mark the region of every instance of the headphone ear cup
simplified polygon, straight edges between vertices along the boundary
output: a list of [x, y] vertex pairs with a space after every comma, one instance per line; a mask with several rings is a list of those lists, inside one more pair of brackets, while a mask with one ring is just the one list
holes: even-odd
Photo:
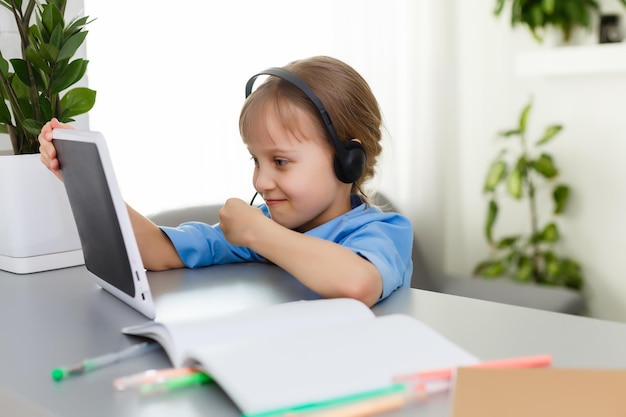
[[334, 166], [336, 175], [339, 180], [345, 183], [354, 183], [361, 177], [364, 171], [366, 163], [366, 153], [361, 143], [355, 140], [353, 140], [343, 143], [345, 152], [343, 152], [344, 156], [343, 160], [337, 155], [334, 161]]

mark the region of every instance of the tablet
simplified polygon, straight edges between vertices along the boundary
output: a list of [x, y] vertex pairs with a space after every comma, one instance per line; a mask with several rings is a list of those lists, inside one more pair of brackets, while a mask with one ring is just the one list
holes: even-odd
[[90, 275], [99, 286], [149, 318], [155, 318], [155, 308], [147, 278], [126, 206], [117, 182], [104, 136], [98, 132], [67, 129], [53, 129], [53, 139], [71, 209], [75, 220], [84, 255], [85, 265]]

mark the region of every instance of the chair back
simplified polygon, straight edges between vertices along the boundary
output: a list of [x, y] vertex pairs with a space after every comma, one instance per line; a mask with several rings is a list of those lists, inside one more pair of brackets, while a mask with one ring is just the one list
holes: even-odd
[[[411, 287], [421, 289], [433, 291], [440, 291], [441, 287], [435, 278], [431, 273], [428, 268], [419, 245], [419, 243], [414, 229], [413, 238], [412, 256], [413, 266], [413, 272], [411, 282]], [[371, 199], [372, 204], [378, 207], [385, 212], [393, 212], [400, 213], [397, 209], [385, 195], [379, 192], [376, 192]]]

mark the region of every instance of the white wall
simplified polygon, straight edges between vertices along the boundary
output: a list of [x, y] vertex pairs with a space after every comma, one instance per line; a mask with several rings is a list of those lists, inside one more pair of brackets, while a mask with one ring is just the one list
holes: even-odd
[[[563, 236], [562, 252], [581, 261], [587, 281], [585, 292], [589, 301], [592, 316], [626, 322], [626, 281], [623, 277], [623, 258], [626, 247], [626, 191], [623, 182], [626, 177], [626, 119], [623, 115], [623, 99], [626, 95], [626, 71], [606, 74], [600, 73], [530, 77], [517, 76], [515, 70], [515, 55], [530, 46], [524, 40], [526, 33], [511, 31], [507, 16], [496, 20], [491, 13], [494, 2], [490, 0], [477, 0], [470, 2], [456, 0], [455, 20], [458, 27], [459, 81], [458, 104], [458, 135], [455, 139], [459, 159], [447, 171], [454, 173], [458, 187], [448, 190], [447, 198], [446, 235], [445, 270], [456, 273], [465, 273], [488, 254], [482, 231], [486, 204], [480, 193], [487, 166], [496, 149], [494, 135], [496, 131], [516, 126], [519, 112], [530, 96], [534, 96], [534, 108], [529, 125], [535, 140], [547, 124], [562, 123], [566, 128], [548, 148], [561, 168], [563, 182], [569, 183], [573, 191], [570, 209], [560, 222]], [[509, 218], [513, 223], [523, 221]]]

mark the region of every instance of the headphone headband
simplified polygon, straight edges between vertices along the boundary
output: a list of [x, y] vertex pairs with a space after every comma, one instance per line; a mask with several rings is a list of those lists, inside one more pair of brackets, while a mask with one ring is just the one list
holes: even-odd
[[365, 153], [360, 143], [356, 141], [352, 141], [344, 143], [339, 139], [331, 119], [321, 100], [301, 77], [290, 71], [283, 68], [276, 67], [272, 67], [256, 74], [250, 78], [246, 84], [245, 93], [246, 98], [251, 94], [254, 83], [257, 78], [262, 75], [269, 75], [277, 77], [286, 81], [295, 86], [307, 96], [314, 105], [323, 122], [328, 133], [335, 152], [335, 173], [339, 180], [345, 183], [352, 183], [359, 179], [363, 172], [365, 165]]

